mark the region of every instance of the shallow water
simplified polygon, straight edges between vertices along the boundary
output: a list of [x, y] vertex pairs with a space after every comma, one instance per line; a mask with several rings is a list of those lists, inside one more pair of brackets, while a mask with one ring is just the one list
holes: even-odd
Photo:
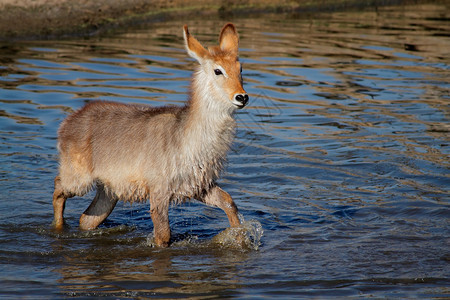
[[251, 97], [250, 105], [237, 113], [239, 128], [226, 171], [219, 184], [233, 196], [246, 222], [241, 233], [227, 229], [228, 220], [222, 211], [193, 202], [171, 208], [170, 215], [174, 242], [168, 250], [151, 247], [152, 227], [147, 204], [119, 204], [104, 225], [92, 232], [80, 232], [77, 228], [78, 219], [93, 195], [68, 200], [65, 215], [69, 228], [61, 234], [51, 230], [53, 180], [57, 169], [56, 132], [61, 120], [89, 100], [100, 99], [156, 105], [183, 103], [195, 62], [184, 53], [181, 31], [182, 24], [188, 23], [193, 34], [205, 44], [213, 44], [224, 21], [208, 20], [188, 20], [149, 25], [95, 38], [60, 41], [36, 41], [2, 45], [0, 59], [0, 294], [2, 298], [57, 298], [101, 296], [120, 299], [153, 297], [234, 298], [364, 297], [444, 298], [450, 295], [449, 206], [449, 111], [450, 28], [446, 6], [423, 5], [398, 8], [382, 8], [375, 12], [334, 13], [311, 18], [274, 16], [234, 21], [241, 33], [240, 54], [244, 67], [245, 88]]

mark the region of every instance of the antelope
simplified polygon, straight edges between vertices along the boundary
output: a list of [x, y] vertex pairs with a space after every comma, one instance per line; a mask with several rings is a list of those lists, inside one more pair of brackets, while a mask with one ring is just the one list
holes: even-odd
[[111, 214], [119, 199], [128, 203], [150, 201], [150, 213], [153, 224], [154, 243], [161, 247], [169, 246], [171, 234], [168, 213], [170, 204], [177, 204], [192, 199], [220, 208], [226, 213], [231, 227], [239, 227], [238, 209], [230, 195], [216, 184], [222, 170], [235, 133], [236, 123], [234, 116], [235, 111], [246, 106], [249, 98], [243, 87], [242, 70], [238, 55], [239, 36], [234, 25], [228, 22], [222, 29], [219, 36], [219, 45], [205, 49], [189, 32], [186, 24], [183, 29], [186, 52], [199, 63], [190, 83], [190, 97], [184, 106], [168, 106], [158, 107], [102, 101], [92, 101], [66, 118], [62, 123], [58, 132], [59, 172], [54, 181], [53, 205], [54, 213], [53, 227], [58, 230], [64, 229], [64, 209], [67, 198], [84, 195], [96, 186], [96, 195], [89, 206], [80, 217], [79, 226], [81, 230], [94, 230]]

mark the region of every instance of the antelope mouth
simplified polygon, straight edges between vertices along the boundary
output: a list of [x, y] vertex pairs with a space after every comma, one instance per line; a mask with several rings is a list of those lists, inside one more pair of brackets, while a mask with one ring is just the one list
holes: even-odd
[[247, 105], [242, 103], [239, 104], [235, 103], [235, 106], [239, 109], [241, 109], [245, 107]]

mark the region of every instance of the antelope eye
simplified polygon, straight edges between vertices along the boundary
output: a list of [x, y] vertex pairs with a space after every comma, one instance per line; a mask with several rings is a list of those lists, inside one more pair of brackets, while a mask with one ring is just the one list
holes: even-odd
[[215, 69], [214, 71], [215, 75], [222, 75], [223, 74], [221, 70], [219, 69]]

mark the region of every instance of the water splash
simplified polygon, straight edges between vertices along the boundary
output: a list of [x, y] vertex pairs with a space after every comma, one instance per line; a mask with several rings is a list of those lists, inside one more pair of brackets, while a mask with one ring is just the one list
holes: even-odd
[[253, 220], [245, 221], [242, 215], [240, 213], [239, 218], [242, 224], [238, 227], [228, 228], [218, 234], [212, 238], [211, 243], [218, 245], [225, 248], [240, 249], [245, 250], [258, 250], [261, 244], [261, 239], [263, 235], [263, 229], [261, 224], [258, 220]]
[[[171, 247], [176, 247], [183, 248], [187, 247], [210, 248], [220, 248], [240, 250], [245, 251], [258, 250], [261, 244], [261, 240], [263, 235], [263, 229], [261, 223], [256, 220], [245, 221], [242, 215], [239, 213], [239, 218], [242, 224], [238, 227], [228, 228], [222, 231], [209, 240], [203, 241], [196, 235], [188, 235], [171, 243]], [[146, 239], [146, 245], [152, 247], [157, 247], [154, 241], [153, 233], [150, 233]]]

